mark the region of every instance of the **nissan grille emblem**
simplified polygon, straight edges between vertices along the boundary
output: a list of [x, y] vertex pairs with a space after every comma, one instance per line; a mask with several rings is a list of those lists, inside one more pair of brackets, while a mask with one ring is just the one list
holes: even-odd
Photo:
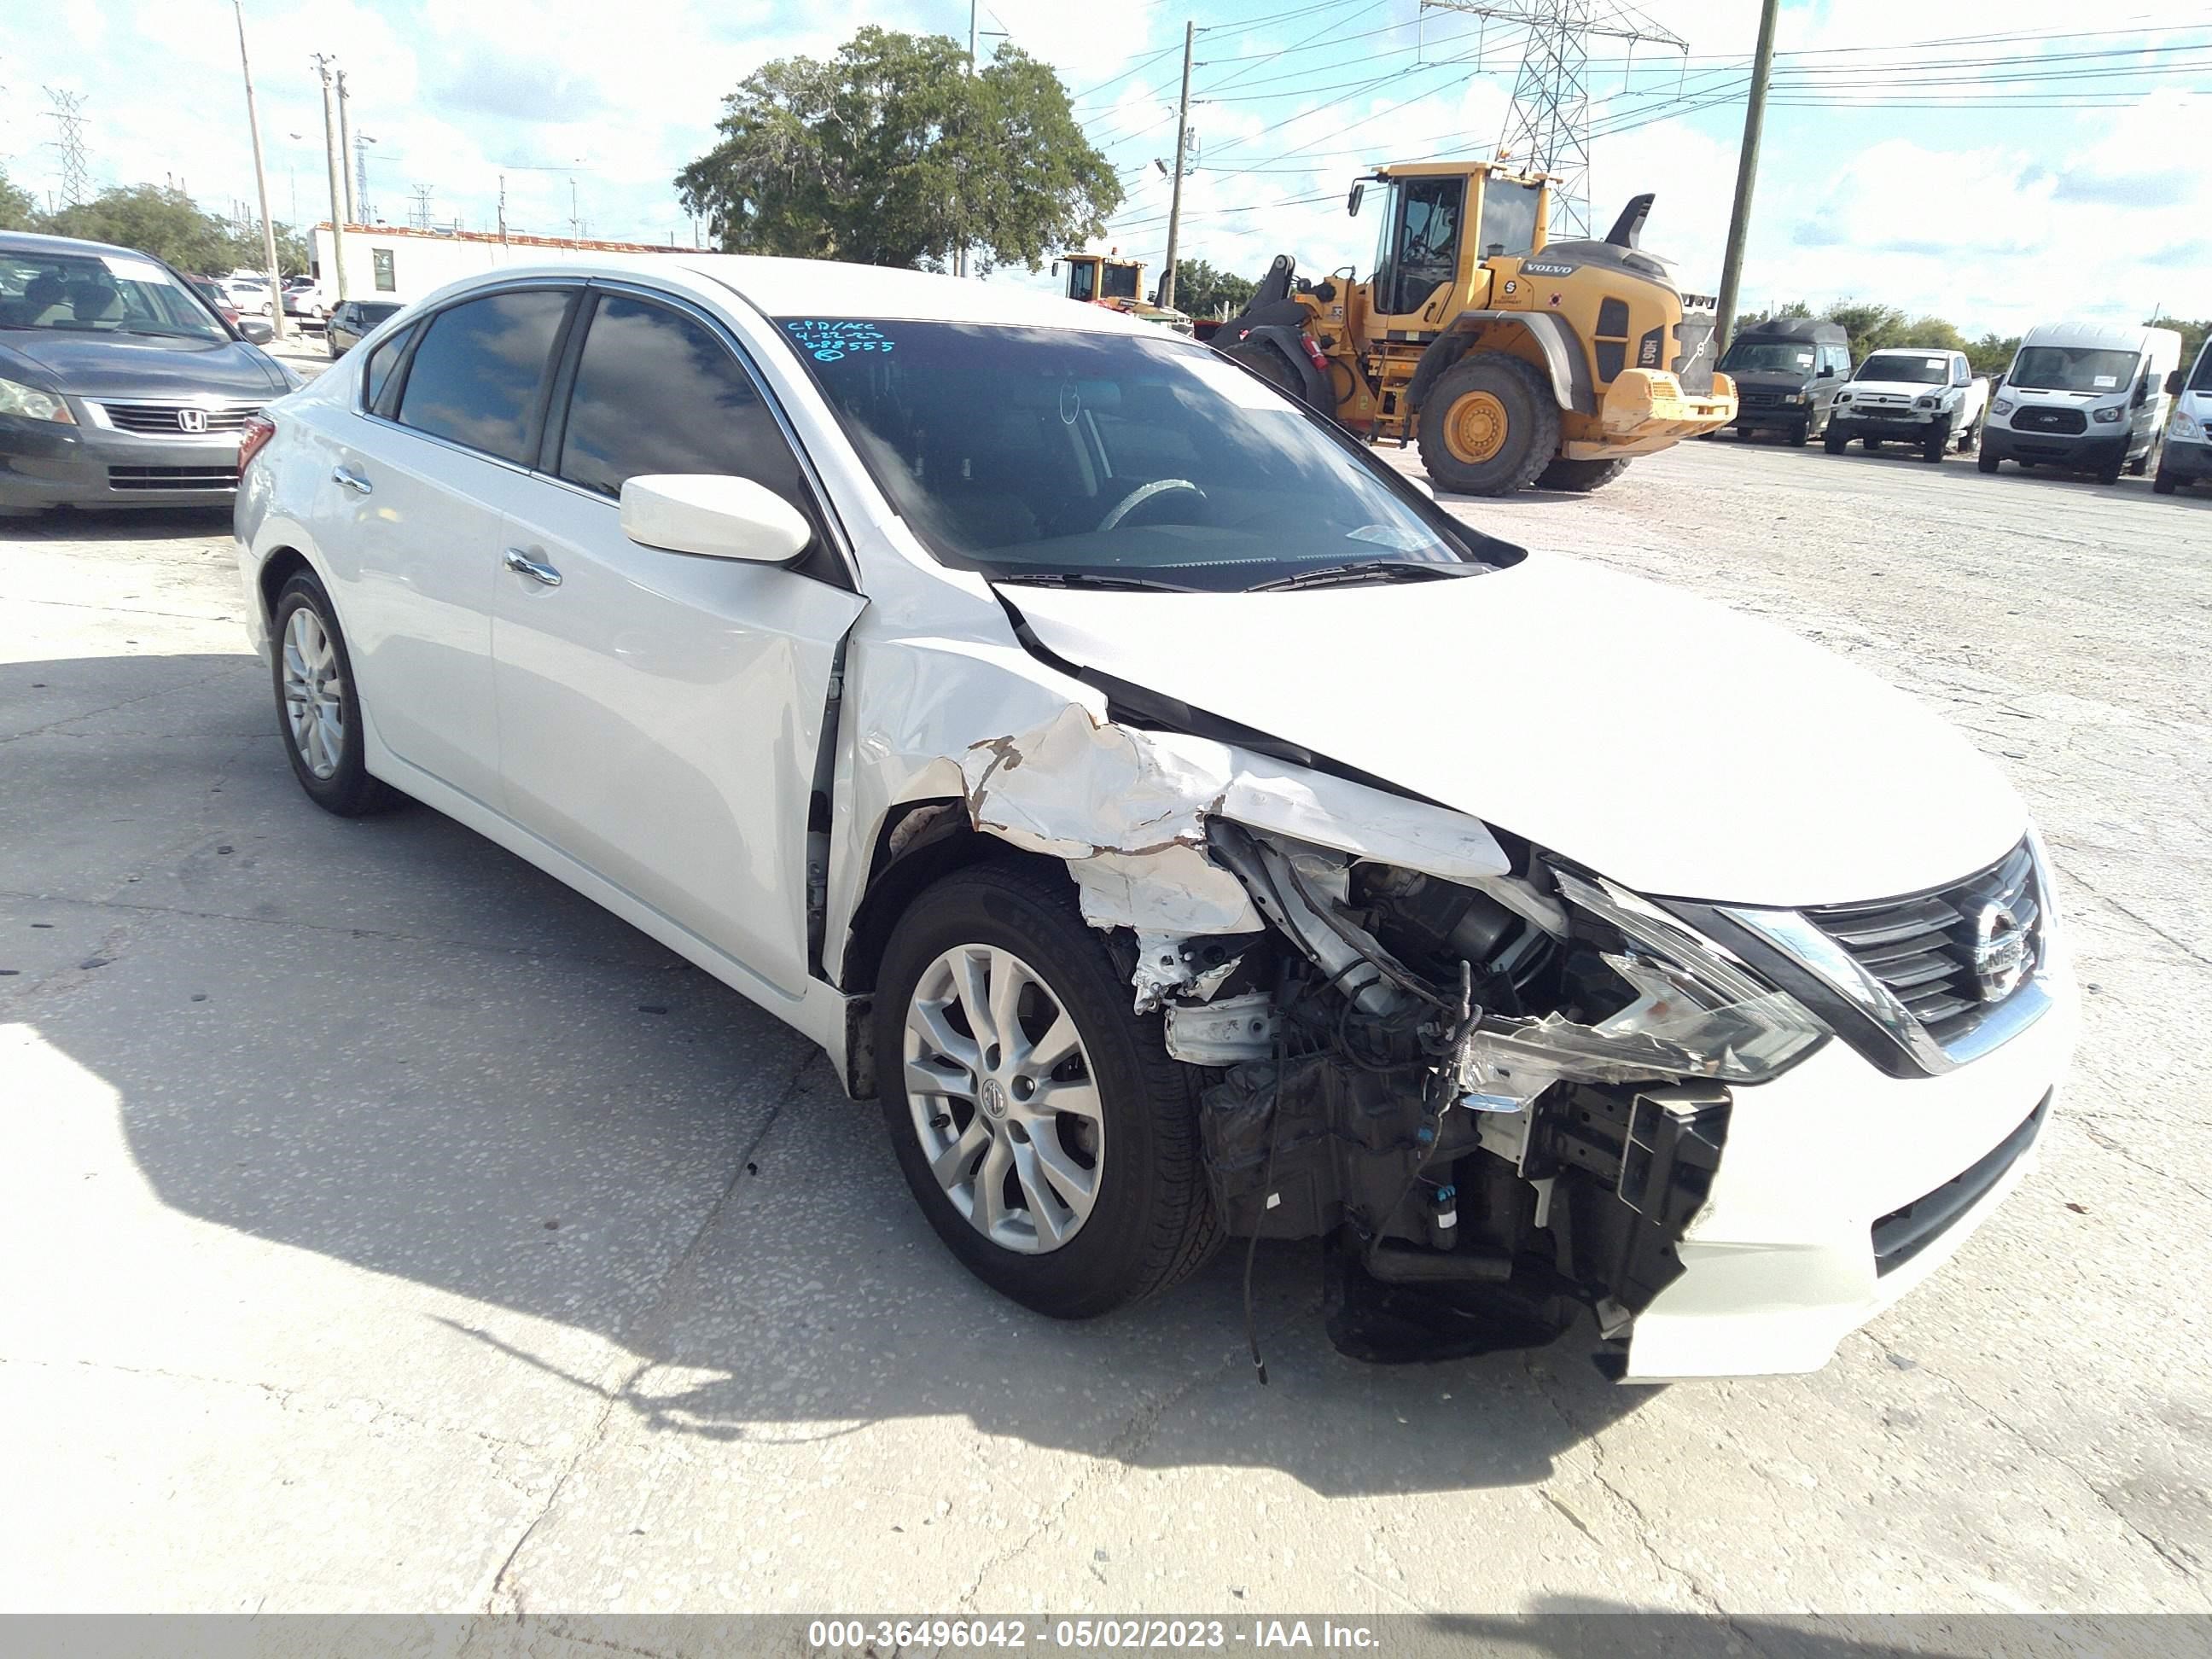
[[208, 429], [208, 416], [206, 410], [198, 408], [187, 407], [178, 410], [177, 419], [179, 430], [190, 434], [203, 434]]
[[1994, 900], [1984, 904], [1975, 917], [1972, 962], [1979, 995], [1985, 1003], [2002, 1002], [2019, 987], [2034, 963], [2032, 941], [2007, 904]]

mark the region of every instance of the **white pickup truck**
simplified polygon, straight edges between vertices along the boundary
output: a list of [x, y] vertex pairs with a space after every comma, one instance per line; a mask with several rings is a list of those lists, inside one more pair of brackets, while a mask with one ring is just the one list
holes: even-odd
[[1871, 352], [1836, 393], [1825, 436], [1826, 453], [1838, 455], [1855, 437], [1874, 452], [1887, 440], [1912, 445], [1928, 462], [1940, 462], [1948, 448], [1970, 453], [1978, 441], [1989, 400], [1988, 380], [1975, 375], [1964, 352], [1936, 349], [1892, 348]]

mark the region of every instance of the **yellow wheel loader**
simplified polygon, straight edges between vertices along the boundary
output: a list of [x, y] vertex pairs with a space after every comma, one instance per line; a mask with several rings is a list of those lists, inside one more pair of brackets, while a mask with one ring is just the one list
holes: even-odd
[[1346, 205], [1356, 217], [1370, 183], [1388, 193], [1374, 268], [1364, 283], [1346, 268], [1318, 283], [1298, 279], [1291, 257], [1278, 256], [1246, 310], [1212, 335], [1213, 346], [1369, 439], [1416, 442], [1431, 481], [1450, 491], [1499, 495], [1528, 486], [1586, 492], [1612, 480], [1631, 459], [1726, 425], [1738, 410], [1733, 384], [1713, 368], [1714, 301], [1679, 293], [1663, 263], [1638, 247], [1652, 195], [1633, 198], [1604, 240], [1547, 240], [1548, 181], [1478, 161], [1392, 166], [1355, 181]]
[[1186, 335], [1192, 333], [1192, 321], [1184, 313], [1149, 301], [1144, 297], [1143, 262], [1121, 259], [1112, 255], [1063, 254], [1054, 266], [1056, 274], [1065, 266], [1064, 293], [1070, 299], [1118, 310]]

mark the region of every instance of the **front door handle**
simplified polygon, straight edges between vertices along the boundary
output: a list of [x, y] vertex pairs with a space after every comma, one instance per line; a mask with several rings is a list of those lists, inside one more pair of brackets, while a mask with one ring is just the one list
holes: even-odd
[[331, 475], [332, 481], [362, 495], [373, 494], [373, 486], [368, 479], [343, 465], [333, 469]]
[[562, 579], [558, 570], [548, 564], [534, 560], [520, 549], [508, 548], [504, 553], [504, 564], [507, 569], [530, 577], [544, 586], [558, 587], [562, 583]]

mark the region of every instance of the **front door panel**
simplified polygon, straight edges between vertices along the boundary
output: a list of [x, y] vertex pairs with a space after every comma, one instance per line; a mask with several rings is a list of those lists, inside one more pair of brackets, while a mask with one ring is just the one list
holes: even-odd
[[793, 995], [802, 990], [806, 970], [805, 841], [811, 789], [835, 651], [863, 606], [857, 596], [786, 569], [642, 548], [622, 535], [616, 503], [550, 480], [538, 480], [531, 509], [507, 517], [500, 542], [559, 574], [559, 586], [501, 568], [495, 580], [494, 658], [506, 812], [519, 823]]

